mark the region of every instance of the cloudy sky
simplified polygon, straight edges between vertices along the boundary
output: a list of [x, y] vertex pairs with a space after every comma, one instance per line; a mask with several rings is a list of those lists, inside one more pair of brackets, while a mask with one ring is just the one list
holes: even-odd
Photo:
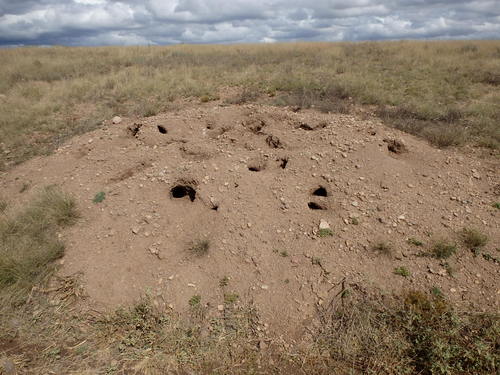
[[0, 0], [0, 46], [33, 45], [118, 45], [196, 43], [232, 43], [313, 40], [321, 41], [407, 39], [500, 39], [500, 0], [120, 0]]

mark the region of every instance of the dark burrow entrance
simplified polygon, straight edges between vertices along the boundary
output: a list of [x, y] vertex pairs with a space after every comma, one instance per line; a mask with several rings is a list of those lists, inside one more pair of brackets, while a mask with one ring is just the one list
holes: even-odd
[[171, 196], [174, 198], [185, 198], [187, 195], [192, 203], [196, 198], [196, 190], [192, 187], [188, 185], [175, 185], [171, 190]]
[[280, 163], [280, 167], [283, 169], [285, 169], [287, 165], [289, 160], [287, 159], [289, 158], [282, 158], [278, 159]]
[[328, 195], [328, 193], [325, 187], [321, 186], [320, 186], [313, 191], [312, 195], [316, 196], [327, 197]]
[[309, 202], [308, 205], [309, 208], [313, 210], [326, 210], [326, 207], [322, 205], [315, 202]]
[[163, 126], [162, 125], [158, 125], [157, 127], [159, 132], [162, 134], [167, 134], [167, 129]]

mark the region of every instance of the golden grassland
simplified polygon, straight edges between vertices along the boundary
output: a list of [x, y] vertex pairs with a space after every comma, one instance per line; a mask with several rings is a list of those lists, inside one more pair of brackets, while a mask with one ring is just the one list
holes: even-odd
[[239, 103], [267, 98], [272, 104], [314, 106], [323, 111], [349, 111], [352, 105], [370, 105], [384, 121], [405, 131], [422, 136], [441, 147], [466, 143], [497, 149], [500, 143], [500, 41], [458, 41], [430, 42], [401, 41], [397, 42], [335, 43], [298, 43], [263, 45], [181, 45], [165, 47], [34, 48], [0, 49], [0, 170], [39, 154], [49, 152], [68, 137], [94, 128], [114, 114], [125, 116], [149, 116], [174, 108], [174, 99], [192, 97], [204, 102], [217, 98], [220, 91], [228, 87], [238, 87], [245, 92], [231, 102]]
[[[500, 315], [454, 310], [440, 290], [406, 292], [399, 296], [367, 295], [343, 288], [328, 307], [318, 309], [318, 321], [306, 328], [308, 340], [288, 343], [269, 336], [260, 324], [255, 307], [238, 302], [237, 294], [224, 299], [225, 308], [223, 316], [210, 315], [199, 295], [190, 298], [190, 310], [184, 317], [158, 307], [147, 296], [136, 305], [104, 315], [87, 308], [77, 277], [57, 277], [55, 260], [64, 255], [64, 244], [56, 234], [65, 227], [78, 223], [78, 210], [72, 198], [51, 186], [23, 208], [13, 206], [10, 197], [0, 197], [0, 375], [15, 366], [18, 373], [131, 374], [486, 374], [498, 373], [500, 360]], [[113, 115], [149, 116], [176, 108], [175, 99], [193, 97], [202, 102], [215, 100], [223, 88], [238, 87], [237, 93], [228, 103], [263, 101], [277, 105], [294, 105], [332, 112], [348, 112], [357, 106], [369, 106], [388, 124], [420, 136], [441, 147], [464, 144], [497, 149], [499, 144], [500, 96], [500, 41], [474, 42], [309, 43], [266, 45], [85, 48], [28, 48], [0, 51], [0, 170], [52, 149], [69, 137], [94, 128]], [[480, 232], [469, 230], [462, 233], [464, 242], [471, 248], [481, 247], [488, 239]]]

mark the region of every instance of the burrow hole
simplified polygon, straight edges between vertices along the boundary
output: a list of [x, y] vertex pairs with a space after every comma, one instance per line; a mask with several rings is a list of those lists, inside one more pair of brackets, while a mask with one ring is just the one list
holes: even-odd
[[193, 202], [196, 198], [196, 190], [192, 187], [188, 185], [175, 185], [171, 190], [171, 194], [173, 198], [180, 198], [189, 197], [190, 201]]
[[218, 211], [219, 207], [220, 206], [216, 204], [212, 204], [211, 209], [211, 210]]
[[326, 207], [322, 205], [315, 202], [309, 202], [308, 205], [309, 208], [313, 210], [326, 210]]
[[281, 158], [278, 160], [280, 164], [279, 164], [282, 169], [285, 169], [287, 166], [289, 159], [285, 157], [286, 158]]
[[321, 186], [319, 186], [319, 187], [313, 190], [312, 195], [316, 196], [327, 197], [328, 195], [327, 189], [325, 187]]
[[158, 125], [157, 127], [159, 132], [162, 134], [167, 134], [167, 129], [163, 126], [162, 125]]
[[258, 172], [263, 170], [266, 168], [266, 164], [265, 161], [259, 160], [255, 161], [251, 161], [248, 165], [248, 170], [254, 172]]

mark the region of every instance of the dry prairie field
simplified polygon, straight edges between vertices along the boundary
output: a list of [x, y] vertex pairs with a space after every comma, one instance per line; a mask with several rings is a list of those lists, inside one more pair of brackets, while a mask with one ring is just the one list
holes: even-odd
[[181, 45], [165, 47], [21, 48], [0, 50], [0, 374], [418, 374], [427, 375], [498, 374], [500, 370], [500, 167], [500, 41], [396, 42], [263, 44], [257, 45]]

